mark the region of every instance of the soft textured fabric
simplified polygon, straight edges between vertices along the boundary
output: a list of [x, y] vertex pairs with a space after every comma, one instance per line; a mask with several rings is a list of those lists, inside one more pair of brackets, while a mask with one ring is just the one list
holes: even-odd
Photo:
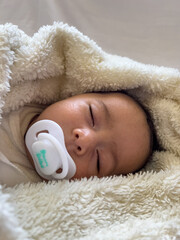
[[3, 117], [2, 122], [0, 126], [0, 183], [9, 186], [13, 186], [19, 183], [33, 182], [37, 182], [41, 181], [40, 177], [37, 174], [27, 157], [24, 144], [24, 136], [28, 126], [31, 120], [34, 116], [39, 114], [43, 111], [44, 107], [40, 105], [34, 104], [30, 104], [16, 111], [13, 111]]
[[[74, 182], [65, 181], [33, 184], [24, 184], [11, 188], [2, 188], [0, 196], [0, 200], [4, 205], [10, 215], [14, 214], [12, 234], [15, 240], [20, 227], [19, 240], [25, 233], [28, 239], [137, 239], [174, 239], [180, 237], [180, 113], [179, 109], [180, 99], [180, 72], [176, 69], [166, 68], [139, 63], [128, 58], [107, 54], [91, 40], [74, 28], [62, 23], [54, 23], [53, 25], [43, 27], [33, 37], [29, 37], [15, 26], [8, 24], [0, 26], [0, 110], [1, 116], [22, 108], [27, 104], [33, 103], [44, 104], [50, 104], [66, 97], [80, 93], [96, 91], [110, 91], [125, 90], [141, 102], [151, 115], [161, 150], [154, 152], [152, 158], [147, 164], [142, 171], [125, 177], [121, 176], [109, 178], [83, 180]], [[3, 225], [3, 236], [8, 236], [8, 231], [10, 222], [6, 214], [2, 211], [0, 230]]]

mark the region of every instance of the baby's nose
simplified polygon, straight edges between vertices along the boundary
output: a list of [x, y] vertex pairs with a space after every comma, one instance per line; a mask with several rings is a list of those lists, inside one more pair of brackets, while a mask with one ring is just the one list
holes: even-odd
[[95, 145], [95, 137], [93, 137], [93, 135], [90, 130], [82, 129], [74, 129], [73, 133], [74, 137], [75, 148], [76, 154], [80, 156], [85, 154], [90, 151], [91, 151], [91, 150]]

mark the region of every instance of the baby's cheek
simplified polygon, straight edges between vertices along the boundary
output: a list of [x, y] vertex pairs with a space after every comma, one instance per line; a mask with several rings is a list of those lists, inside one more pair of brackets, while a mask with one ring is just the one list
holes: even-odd
[[72, 180], [76, 179], [80, 179], [86, 177], [86, 178], [90, 178], [91, 177], [88, 172], [87, 167], [84, 165], [86, 164], [84, 164], [79, 161], [76, 162], [75, 160], [76, 168], [76, 172], [72, 179]]

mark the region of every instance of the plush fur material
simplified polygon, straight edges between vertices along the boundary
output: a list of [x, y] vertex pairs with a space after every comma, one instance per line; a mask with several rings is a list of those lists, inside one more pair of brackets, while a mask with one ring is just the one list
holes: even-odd
[[95, 178], [72, 182], [65, 181], [33, 184], [22, 184], [13, 188], [2, 188], [0, 195], [0, 211], [0, 231], [4, 239], [111, 239], [180, 239], [180, 72], [176, 69], [147, 65], [134, 61], [128, 58], [112, 55], [105, 52], [94, 42], [74, 28], [62, 23], [54, 23], [53, 25], [43, 27], [32, 37], [28, 36], [16, 26], [10, 24], [0, 25], [0, 109], [1, 119], [7, 114], [22, 107], [26, 104], [33, 102], [50, 104], [61, 99], [80, 93], [96, 91], [116, 91], [125, 90], [144, 105], [150, 114], [154, 124], [158, 141], [160, 145], [160, 150], [154, 152], [152, 158], [140, 172], [126, 176], [121, 176], [101, 179]]

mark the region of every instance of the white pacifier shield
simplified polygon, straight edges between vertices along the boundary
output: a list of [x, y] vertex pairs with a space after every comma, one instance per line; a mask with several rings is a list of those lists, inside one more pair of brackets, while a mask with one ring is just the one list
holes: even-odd
[[[28, 149], [33, 159], [36, 169], [40, 176], [44, 178], [49, 180], [58, 179], [69, 179], [73, 177], [76, 171], [76, 167], [73, 160], [67, 151], [65, 145], [64, 139], [64, 135], [62, 129], [56, 122], [49, 120], [40, 120], [31, 126], [28, 130], [25, 137], [25, 142]], [[63, 169], [61, 173], [56, 172], [59, 168]], [[48, 133], [42, 132], [43, 131], [48, 131]], [[38, 135], [37, 137], [37, 133], [39, 133]]]

